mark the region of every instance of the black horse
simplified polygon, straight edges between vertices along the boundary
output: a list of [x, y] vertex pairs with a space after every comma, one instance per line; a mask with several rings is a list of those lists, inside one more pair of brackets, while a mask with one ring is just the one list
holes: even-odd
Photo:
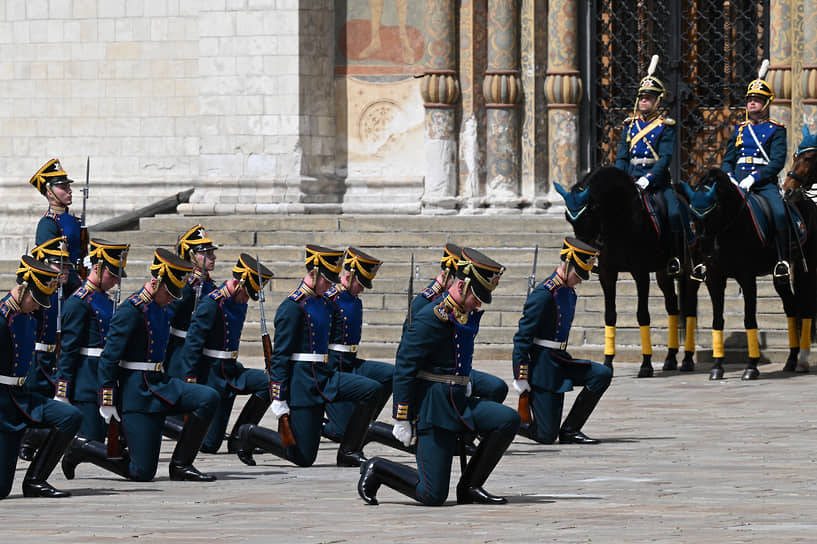
[[[698, 246], [701, 253], [695, 260], [702, 259], [706, 267], [706, 283], [711, 297], [713, 312], [712, 332], [714, 364], [709, 379], [723, 378], [723, 365], [724, 296], [727, 278], [734, 278], [742, 289], [744, 300], [744, 322], [749, 350], [749, 361], [741, 379], [749, 380], [758, 378], [759, 347], [757, 337], [757, 277], [771, 274], [779, 257], [774, 240], [761, 241], [757, 227], [744, 194], [721, 169], [712, 169], [692, 188], [684, 184], [701, 238]], [[804, 354], [807, 360], [810, 343], [810, 331], [817, 301], [815, 294], [817, 275], [817, 244], [813, 241], [813, 234], [817, 232], [817, 207], [798, 190], [788, 192], [787, 200], [795, 205], [810, 235], [802, 248], [795, 247], [794, 229], [790, 227], [791, 239], [784, 242], [794, 244], [790, 253], [793, 259], [792, 281], [774, 280], [774, 287], [781, 299], [788, 320], [790, 352], [784, 370], [796, 370], [801, 344], [798, 340], [797, 321], [801, 320], [804, 326], [803, 333], [808, 340]]]
[[[658, 284], [664, 295], [665, 308], [669, 316], [669, 329], [668, 350], [663, 369], [674, 370], [678, 368], [676, 357], [679, 349], [679, 296], [676, 292], [673, 279], [667, 274], [667, 264], [671, 255], [671, 236], [659, 237], [644, 203], [642, 193], [626, 173], [614, 167], [601, 167], [586, 176], [568, 191], [555, 183], [556, 189], [566, 201], [566, 217], [573, 227], [576, 237], [600, 249], [598, 272], [605, 299], [605, 364], [611, 368], [615, 352], [616, 300], [616, 283], [620, 272], [629, 272], [635, 281], [638, 299], [636, 318], [641, 331], [642, 361], [638, 377], [653, 376], [650, 330], [649, 299], [650, 271], [655, 273]], [[697, 285], [684, 274], [679, 278], [683, 315], [687, 316], [685, 354], [680, 370], [689, 371], [694, 370], [694, 321], [697, 309]]]

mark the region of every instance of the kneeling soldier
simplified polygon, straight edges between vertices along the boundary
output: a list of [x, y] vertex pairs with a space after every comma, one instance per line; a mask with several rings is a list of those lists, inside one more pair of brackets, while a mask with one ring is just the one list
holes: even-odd
[[28, 391], [23, 387], [27, 372], [33, 361], [36, 332], [36, 320], [31, 314], [40, 307], [49, 308], [50, 296], [56, 291], [57, 271], [25, 254], [21, 260], [17, 273], [17, 285], [0, 302], [0, 498], [6, 498], [11, 490], [17, 461], [19, 445], [24, 430], [29, 426], [50, 428], [49, 433], [33, 458], [23, 480], [23, 493], [25, 497], [68, 497], [70, 493], [55, 489], [46, 481], [73, 438], [80, 424], [82, 416], [76, 408], [53, 400], [38, 393]]
[[413, 434], [412, 421], [416, 419], [417, 443], [416, 459], [419, 470], [378, 457], [370, 459], [362, 468], [358, 488], [359, 495], [369, 504], [377, 504], [376, 491], [384, 484], [426, 505], [442, 505], [448, 497], [452, 461], [459, 434], [478, 433], [484, 437], [463, 472], [457, 487], [457, 504], [503, 504], [507, 499], [489, 493], [482, 487], [512, 441], [520, 424], [519, 415], [511, 408], [486, 399], [470, 396], [469, 385], [474, 344], [482, 312], [469, 316], [471, 312], [490, 302], [504, 267], [476, 250], [464, 248], [457, 266], [456, 280], [438, 303], [427, 305], [414, 316], [403, 337], [396, 358], [394, 384], [394, 436], [408, 446]]
[[120, 421], [120, 408], [122, 425], [130, 457], [119, 459], [107, 459], [107, 449], [100, 443], [83, 439], [78, 447], [73, 448], [62, 464], [67, 478], [72, 479], [77, 462], [88, 461], [126, 478], [138, 481], [151, 481], [156, 473], [162, 438], [162, 427], [165, 416], [187, 414], [187, 419], [171, 458], [169, 472], [170, 480], [213, 481], [215, 477], [198, 471], [192, 464], [218, 405], [218, 394], [212, 388], [170, 377], [162, 371], [169, 334], [170, 316], [165, 307], [172, 300], [179, 297], [193, 265], [161, 247], [155, 251], [150, 270], [152, 277], [143, 287], [120, 305], [111, 321], [107, 340], [99, 361], [98, 379], [99, 383], [100, 414], [107, 424], [113, 419]]
[[[604, 365], [586, 360], [574, 359], [565, 351], [576, 305], [575, 286], [587, 279], [598, 254], [598, 250], [573, 238], [566, 238], [561, 251], [561, 264], [550, 277], [539, 284], [528, 296], [514, 339], [513, 359], [514, 387], [521, 395], [528, 391], [534, 422], [520, 427], [520, 434], [540, 443], [551, 444], [558, 438], [561, 443], [595, 444], [599, 441], [582, 434], [581, 429], [610, 383], [613, 371]], [[576, 399], [572, 409], [560, 427], [565, 392], [571, 390], [575, 384], [585, 386]]]
[[273, 413], [280, 418], [291, 414], [291, 428], [296, 444], [285, 448], [280, 433], [255, 425], [245, 424], [239, 430], [241, 460], [250, 459], [254, 447], [258, 447], [301, 466], [311, 466], [315, 461], [321, 436], [324, 408], [327, 403], [347, 401], [356, 403], [344, 432], [336, 459], [338, 466], [358, 466], [366, 460], [361, 451], [368, 426], [377, 407], [381, 386], [372, 379], [346, 372], [338, 372], [327, 366], [329, 337], [333, 311], [331, 302], [322, 295], [332, 284], [339, 282], [340, 260], [345, 252], [308, 244], [306, 248], [306, 274], [298, 287], [278, 307], [274, 321], [274, 347], [270, 363], [270, 382]]

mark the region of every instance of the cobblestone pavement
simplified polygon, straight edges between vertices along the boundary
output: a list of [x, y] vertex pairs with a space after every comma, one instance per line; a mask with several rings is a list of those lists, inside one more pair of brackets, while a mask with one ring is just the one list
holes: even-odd
[[[784, 374], [779, 364], [762, 365], [759, 381], [741, 382], [742, 367], [729, 366], [724, 380], [711, 382], [704, 367], [693, 373], [657, 372], [653, 379], [636, 379], [637, 364], [619, 363], [613, 383], [584, 431], [605, 441], [600, 446], [539, 445], [522, 438], [514, 442], [485, 487], [491, 492], [507, 495], [511, 504], [503, 506], [457, 506], [452, 496], [459, 473], [456, 461], [448, 504], [437, 508], [424, 507], [389, 489], [380, 488], [380, 506], [366, 506], [356, 494], [357, 469], [334, 467], [336, 445], [323, 441], [316, 466], [300, 469], [270, 455], [258, 455], [258, 467], [246, 467], [230, 454], [200, 455], [197, 466], [218, 476], [218, 482], [203, 484], [168, 481], [167, 467], [173, 443], [165, 440], [157, 478], [151, 483], [130, 483], [85, 463], [79, 466], [76, 480], [66, 481], [58, 468], [50, 480], [56, 487], [71, 491], [74, 497], [62, 500], [24, 499], [19, 488], [27, 463], [20, 461], [11, 497], [0, 503], [3, 542], [274, 542], [287, 543], [428, 542], [473, 543], [504, 542], [619, 543], [787, 543], [815, 541], [817, 496], [815, 454], [817, 426], [812, 418], [817, 391], [817, 375]], [[408, 456], [371, 443], [365, 453], [413, 463]], [[508, 377], [509, 363], [489, 363], [475, 366]], [[506, 402], [514, 406], [518, 397], [512, 392]], [[271, 415], [263, 423], [274, 427]]]

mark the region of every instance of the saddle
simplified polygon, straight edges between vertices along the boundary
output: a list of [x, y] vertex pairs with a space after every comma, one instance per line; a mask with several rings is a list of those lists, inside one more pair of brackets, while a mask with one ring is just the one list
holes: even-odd
[[663, 195], [660, 191], [656, 192], [641, 191], [641, 199], [650, 219], [652, 226], [655, 231], [658, 238], [661, 239], [663, 233], [669, 224], [669, 219], [667, 205]]
[[[761, 194], [754, 192], [749, 192], [745, 198], [746, 204], [758, 238], [764, 246], [771, 242], [775, 234], [772, 228], [774, 221], [772, 210], [768, 201]], [[805, 241], [807, 233], [805, 224], [799, 212], [795, 206], [788, 202], [784, 201], [784, 205], [787, 209], [792, 221], [793, 225], [796, 235], [797, 244], [802, 245]]]

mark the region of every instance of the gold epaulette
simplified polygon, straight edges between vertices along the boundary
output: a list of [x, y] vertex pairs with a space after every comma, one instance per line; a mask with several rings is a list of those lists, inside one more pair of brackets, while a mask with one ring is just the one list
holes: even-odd
[[785, 127], [786, 125], [774, 119], [771, 119], [770, 117], [769, 122], [773, 124], [781, 127]]
[[663, 121], [665, 125], [670, 126], [674, 126], [676, 123], [677, 122], [673, 119], [668, 117], [663, 120]]
[[624, 125], [628, 125], [633, 122], [638, 118], [636, 117], [628, 116], [628, 117], [624, 119], [623, 123]]

